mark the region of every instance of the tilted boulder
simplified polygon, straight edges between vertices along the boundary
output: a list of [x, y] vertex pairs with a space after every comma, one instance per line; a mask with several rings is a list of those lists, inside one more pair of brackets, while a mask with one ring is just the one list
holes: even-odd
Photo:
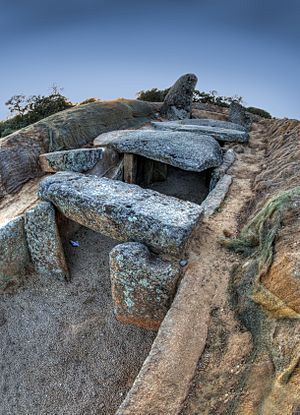
[[127, 243], [116, 246], [110, 253], [110, 269], [114, 307], [116, 318], [124, 323], [137, 325], [137, 326], [149, 329], [158, 329], [173, 300], [176, 290], [181, 271], [180, 267], [178, 263], [160, 259], [160, 258], [152, 254], [145, 245], [138, 243]]
[[173, 120], [179, 119], [190, 118], [192, 109], [192, 100], [195, 87], [198, 80], [195, 74], [187, 74], [180, 77], [171, 88], [166, 96], [160, 111], [161, 115], [169, 119]]

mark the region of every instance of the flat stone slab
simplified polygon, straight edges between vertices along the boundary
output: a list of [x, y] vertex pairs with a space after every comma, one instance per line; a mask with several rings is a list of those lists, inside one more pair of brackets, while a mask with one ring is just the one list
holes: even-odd
[[26, 274], [30, 264], [30, 257], [24, 229], [24, 217], [20, 216], [12, 220], [0, 227], [0, 292], [9, 285], [13, 284], [16, 285], [20, 280], [22, 276]]
[[234, 142], [247, 143], [249, 139], [249, 134], [244, 131], [231, 130], [226, 128], [213, 127], [208, 125], [207, 126], [199, 125], [185, 125], [175, 122], [169, 121], [171, 122], [151, 122], [155, 129], [165, 131], [187, 132], [191, 133], [195, 133], [200, 135], [206, 135], [214, 138], [215, 140], [229, 142]]
[[228, 149], [224, 154], [222, 164], [216, 168], [212, 171], [211, 178], [209, 186], [209, 191], [213, 191], [212, 190], [216, 185], [219, 180], [224, 176], [228, 169], [229, 169], [236, 159], [236, 154], [233, 149]]
[[164, 252], [179, 256], [183, 255], [191, 236], [192, 232], [202, 218], [202, 208], [198, 205], [172, 197], [166, 196], [154, 191], [107, 178], [100, 178], [67, 172], [60, 172], [44, 179], [40, 184], [39, 195], [41, 199], [51, 202], [68, 218], [89, 228], [117, 240], [141, 242], [147, 245], [157, 252]]
[[225, 174], [217, 183], [215, 187], [213, 189], [208, 195], [201, 205], [203, 207], [204, 211], [204, 217], [208, 217], [214, 214], [216, 210], [220, 207], [226, 196], [232, 183], [232, 176], [227, 174]]
[[230, 122], [212, 119], [186, 119], [182, 120], [179, 120], [175, 122], [180, 124], [187, 125], [191, 125], [208, 126], [213, 127], [222, 128], [239, 131], [247, 132], [247, 129], [244, 127], [242, 125]]
[[27, 211], [25, 217], [25, 224], [26, 236], [31, 257], [36, 272], [48, 278], [56, 278], [62, 280], [69, 280], [69, 274], [56, 222], [55, 207], [50, 203], [46, 202], [42, 202], [32, 209]]
[[182, 270], [177, 262], [172, 262], [164, 260], [150, 253], [149, 249], [143, 244], [130, 242], [116, 246], [110, 253], [110, 271], [112, 287], [112, 293], [116, 318], [124, 323], [136, 325], [148, 329], [158, 329], [164, 317], [168, 310], [175, 295], [177, 286]]
[[145, 157], [149, 159], [161, 162], [184, 170], [198, 172], [221, 165], [222, 160], [222, 151], [217, 141], [210, 137], [203, 135], [198, 135], [187, 132], [174, 132], [164, 131], [144, 130], [128, 131], [113, 132], [112, 136], [111, 147], [120, 153], [129, 153]]
[[102, 159], [103, 154], [103, 150], [94, 148], [90, 149], [82, 148], [84, 149], [78, 149], [63, 151], [59, 151], [48, 153], [43, 154], [39, 156], [39, 160], [41, 168], [45, 172], [69, 171], [78, 172], [85, 172], [90, 170], [96, 165], [98, 161]]

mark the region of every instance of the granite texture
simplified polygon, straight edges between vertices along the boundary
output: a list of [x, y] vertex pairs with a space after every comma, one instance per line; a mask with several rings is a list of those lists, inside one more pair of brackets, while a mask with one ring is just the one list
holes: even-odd
[[115, 315], [118, 320], [128, 324], [132, 324], [147, 329], [158, 329], [173, 300], [182, 270], [176, 261], [173, 263], [159, 258], [151, 253], [145, 245], [131, 242], [116, 246], [110, 253], [110, 271]]
[[41, 168], [45, 172], [69, 171], [78, 172], [86, 172], [92, 169], [103, 156], [103, 151], [101, 148], [97, 149], [91, 149], [83, 148], [81, 149], [70, 150], [64, 151], [58, 151], [50, 153], [46, 153], [39, 156], [39, 160]]
[[248, 130], [251, 128], [252, 121], [250, 117], [246, 112], [246, 109], [239, 103], [235, 101], [234, 101], [230, 104], [229, 113], [229, 121], [241, 125]]
[[56, 215], [54, 206], [50, 203], [46, 202], [42, 202], [32, 209], [27, 211], [25, 217], [25, 224], [26, 236], [31, 257], [36, 272], [48, 278], [56, 278], [60, 280], [69, 280], [69, 274], [63, 250], [61, 241], [56, 222]]
[[146, 244], [157, 252], [165, 252], [173, 255], [182, 256], [188, 245], [192, 232], [202, 218], [202, 208], [198, 205], [160, 194], [160, 193], [122, 182], [105, 178], [100, 178], [67, 172], [60, 172], [44, 179], [40, 184], [39, 195], [41, 199], [51, 202], [68, 218], [89, 228], [117, 240], [141, 242]]
[[6, 224], [0, 227], [0, 243], [1, 247], [0, 252], [0, 291], [11, 285], [16, 285], [21, 281], [21, 277], [25, 275], [30, 265], [30, 257], [25, 235], [24, 224], [24, 217], [20, 216], [12, 220]]
[[233, 149], [229, 149], [224, 153], [223, 160], [223, 161], [221, 165], [213, 170], [211, 176], [210, 184], [209, 187], [209, 191], [212, 191], [213, 189], [216, 185], [219, 180], [224, 176], [228, 169], [229, 169], [236, 159], [236, 154]]
[[138, 130], [136, 131], [130, 131], [119, 132], [119, 136], [113, 135], [113, 140], [110, 145], [117, 151], [121, 153], [131, 153], [170, 165], [184, 170], [198, 172], [221, 165], [222, 159], [222, 151], [220, 145], [212, 137], [185, 132], [156, 131], [152, 130]]
[[247, 131], [247, 129], [241, 125], [235, 123], [213, 119], [184, 119], [182, 120], [174, 121], [174, 123], [178, 122], [177, 123], [185, 125], [192, 125], [207, 126], [227, 129], [241, 131]]
[[191, 113], [192, 109], [192, 100], [195, 87], [198, 79], [195, 74], [186, 74], [181, 76], [170, 89], [164, 100], [163, 104], [160, 110], [161, 115], [170, 119], [177, 119], [190, 118]]
[[214, 213], [221, 205], [224, 200], [232, 182], [232, 177], [229, 175], [225, 174], [218, 182], [214, 188], [208, 195], [201, 205], [204, 211], [204, 217], [208, 217], [214, 214]]
[[208, 126], [194, 125], [183, 125], [179, 123], [173, 122], [151, 122], [155, 129], [165, 131], [187, 132], [191, 133], [195, 133], [201, 135], [206, 135], [212, 137], [218, 141], [247, 143], [249, 139], [249, 134], [244, 131], [231, 130], [226, 128], [220, 128]]

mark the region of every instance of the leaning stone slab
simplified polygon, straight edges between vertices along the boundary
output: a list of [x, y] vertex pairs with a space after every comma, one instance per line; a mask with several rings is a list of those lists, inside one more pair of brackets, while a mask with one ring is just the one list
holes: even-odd
[[169, 119], [178, 119], [189, 118], [191, 114], [192, 108], [192, 100], [195, 87], [198, 79], [195, 74], [186, 74], [181, 76], [170, 89], [165, 98], [162, 106], [160, 110], [161, 115], [165, 116]]
[[151, 253], [145, 245], [138, 243], [126, 243], [116, 246], [110, 253], [110, 269], [114, 307], [116, 318], [124, 323], [131, 324], [148, 329], [158, 329], [174, 298], [181, 271], [178, 263], [173, 263], [159, 258]]
[[16, 284], [20, 281], [21, 277], [25, 275], [30, 265], [30, 257], [25, 235], [24, 224], [24, 217], [20, 216], [1, 226], [0, 231], [0, 290], [4, 289], [11, 284]]
[[199, 205], [163, 195], [157, 192], [142, 188], [136, 185], [130, 185], [124, 182], [67, 172], [60, 172], [44, 179], [40, 184], [39, 195], [42, 199], [53, 203], [66, 217], [91, 229], [117, 240], [141, 242], [149, 246], [157, 252], [163, 252], [181, 256], [187, 247], [192, 232], [202, 218], [202, 209]]
[[177, 167], [184, 170], [198, 172], [220, 165], [222, 161], [222, 151], [217, 141], [212, 138], [212, 137], [185, 132], [156, 131], [152, 130], [139, 130], [135, 131], [127, 131], [119, 132], [119, 137], [117, 138], [114, 136], [110, 146], [120, 153], [130, 153], [145, 157], [152, 160], [157, 161]]
[[36, 272], [46, 277], [55, 278], [62, 280], [69, 280], [69, 274], [62, 246], [61, 241], [56, 222], [55, 207], [50, 203], [46, 202], [42, 202], [32, 209], [26, 212], [25, 223], [26, 235], [31, 257]]
[[208, 195], [201, 205], [204, 211], [204, 216], [207, 217], [213, 215], [215, 211], [219, 208], [225, 198], [228, 191], [232, 182], [232, 177], [229, 175], [225, 174], [218, 182], [215, 187]]
[[225, 153], [223, 157], [223, 161], [221, 165], [213, 170], [211, 176], [211, 178], [209, 186], [209, 191], [212, 191], [214, 187], [215, 187], [217, 183], [225, 174], [234, 162], [236, 158], [236, 154], [233, 149], [228, 149]]
[[252, 121], [248, 114], [246, 113], [246, 109], [238, 102], [234, 101], [230, 104], [229, 113], [229, 120], [234, 123], [239, 124], [246, 128], [248, 131], [251, 127]]
[[213, 127], [222, 128], [239, 131], [247, 131], [247, 129], [241, 125], [235, 123], [224, 121], [212, 119], [186, 119], [182, 120], [179, 120], [173, 123], [177, 123], [185, 125], [191, 125], [208, 126]]
[[247, 143], [249, 139], [249, 135], [247, 132], [227, 129], [228, 128], [220, 128], [208, 126], [194, 125], [184, 125], [174, 122], [153, 122], [152, 124], [156, 130], [183, 132], [195, 133], [201, 135], [206, 135], [214, 138], [215, 140], [229, 142], [234, 142]]
[[101, 148], [97, 149], [92, 149], [82, 148], [84, 149], [79, 149], [63, 151], [58, 151], [50, 153], [46, 153], [39, 156], [39, 160], [41, 168], [45, 172], [69, 171], [78, 172], [85, 172], [90, 170], [96, 165], [98, 161], [102, 159], [103, 151]]

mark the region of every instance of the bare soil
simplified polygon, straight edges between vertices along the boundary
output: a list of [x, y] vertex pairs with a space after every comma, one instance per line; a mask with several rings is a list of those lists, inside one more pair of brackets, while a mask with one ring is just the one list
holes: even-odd
[[0, 297], [0, 365], [1, 369], [0, 380], [1, 402], [0, 415], [74, 415], [113, 414], [121, 403], [139, 371], [144, 360], [148, 354], [156, 333], [118, 323], [113, 314], [108, 263], [108, 254], [116, 242], [82, 227], [71, 238], [80, 242], [80, 247], [74, 249], [69, 243], [65, 243], [65, 248], [73, 281], [65, 284], [33, 275], [29, 276], [22, 287], [15, 292]]

